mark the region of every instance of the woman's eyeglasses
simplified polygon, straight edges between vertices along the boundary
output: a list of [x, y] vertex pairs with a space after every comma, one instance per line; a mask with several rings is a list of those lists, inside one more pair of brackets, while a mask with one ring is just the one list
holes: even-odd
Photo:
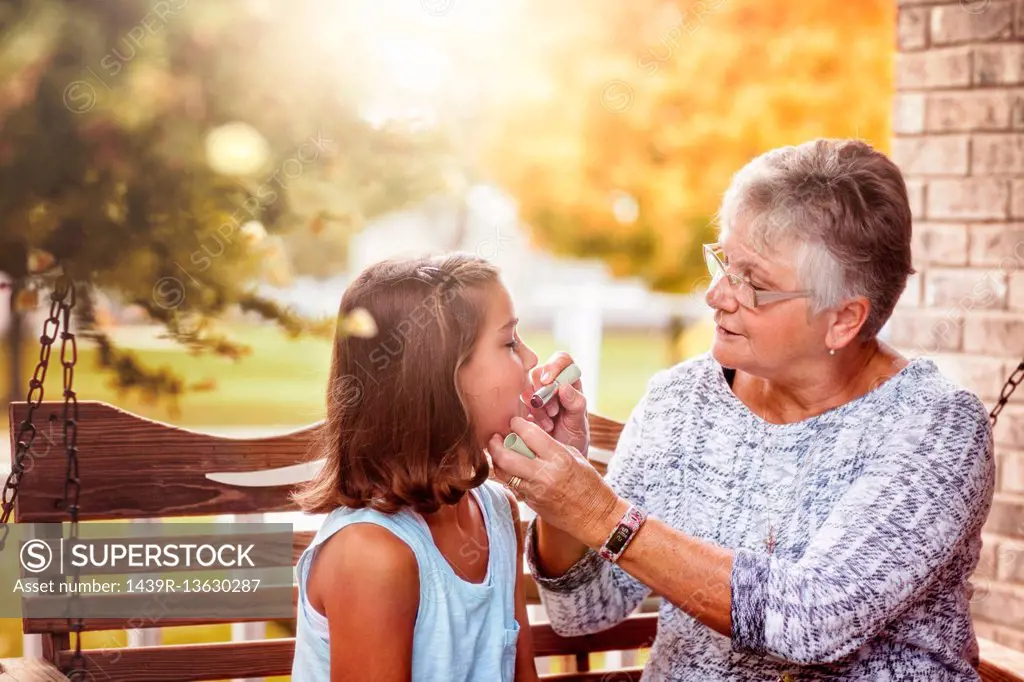
[[724, 254], [719, 243], [703, 244], [704, 258], [712, 278], [708, 288], [714, 287], [723, 276], [727, 278], [732, 286], [738, 302], [745, 307], [753, 309], [759, 306], [780, 301], [810, 296], [811, 292], [807, 291], [788, 292], [776, 291], [769, 291], [757, 288], [745, 278], [728, 272]]

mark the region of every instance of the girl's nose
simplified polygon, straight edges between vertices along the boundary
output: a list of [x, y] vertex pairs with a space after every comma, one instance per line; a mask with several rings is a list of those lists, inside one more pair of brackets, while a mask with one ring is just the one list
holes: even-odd
[[530, 347], [523, 342], [522, 347], [524, 355], [525, 365], [528, 372], [537, 366], [539, 362], [539, 357], [534, 353]]

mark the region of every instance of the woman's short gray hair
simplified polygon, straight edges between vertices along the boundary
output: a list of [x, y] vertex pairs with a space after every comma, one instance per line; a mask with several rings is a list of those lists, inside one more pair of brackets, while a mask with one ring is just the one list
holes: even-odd
[[761, 154], [736, 173], [722, 201], [718, 221], [722, 238], [740, 222], [746, 243], [759, 254], [784, 250], [788, 244], [797, 247], [795, 260], [801, 287], [812, 291], [811, 312], [815, 315], [853, 296], [865, 296], [872, 308], [858, 335], [864, 341], [876, 336], [891, 314], [914, 269], [911, 263], [911, 239], [912, 219], [904, 180], [897, 166], [886, 156], [861, 140], [822, 139], [780, 148]]

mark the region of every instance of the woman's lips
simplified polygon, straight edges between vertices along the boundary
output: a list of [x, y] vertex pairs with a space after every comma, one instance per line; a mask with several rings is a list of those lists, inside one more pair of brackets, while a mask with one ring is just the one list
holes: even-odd
[[720, 325], [716, 325], [716, 334], [727, 338], [732, 337], [737, 337], [742, 335], [730, 331]]

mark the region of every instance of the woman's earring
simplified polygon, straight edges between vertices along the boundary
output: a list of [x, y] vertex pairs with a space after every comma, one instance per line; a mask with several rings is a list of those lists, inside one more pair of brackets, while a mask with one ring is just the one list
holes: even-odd
[[829, 355], [832, 356], [836, 355], [835, 354], [835, 349], [830, 349], [829, 351]]

